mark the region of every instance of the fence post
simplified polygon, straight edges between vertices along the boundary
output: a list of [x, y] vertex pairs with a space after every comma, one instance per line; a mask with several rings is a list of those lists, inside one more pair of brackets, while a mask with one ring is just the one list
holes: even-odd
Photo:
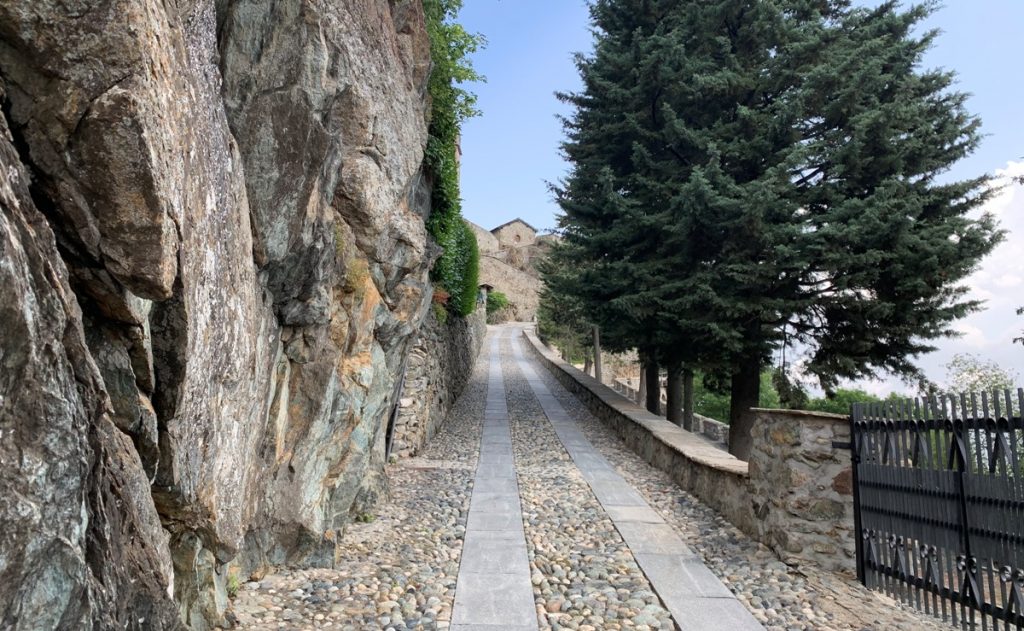
[[860, 583], [866, 586], [866, 578], [864, 564], [864, 540], [862, 535], [859, 472], [861, 439], [857, 431], [857, 423], [862, 419], [864, 403], [853, 403], [850, 418], [850, 446], [854, 511], [854, 522], [855, 554], [857, 578]]

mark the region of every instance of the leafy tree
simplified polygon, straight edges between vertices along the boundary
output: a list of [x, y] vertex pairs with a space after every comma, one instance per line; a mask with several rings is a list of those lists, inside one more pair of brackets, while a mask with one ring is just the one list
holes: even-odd
[[[728, 389], [723, 390], [714, 378], [710, 378], [697, 371], [694, 382], [694, 405], [696, 413], [725, 423], [729, 422], [730, 400]], [[764, 371], [761, 377], [760, 397], [757, 406], [764, 408], [779, 408], [781, 404], [779, 394], [775, 389], [772, 382], [772, 372]]]
[[508, 306], [509, 300], [504, 292], [496, 291], [490, 291], [487, 296], [486, 309], [488, 315], [492, 315]]
[[963, 394], [988, 392], [990, 396], [994, 391], [999, 392], [1016, 387], [1018, 378], [1017, 374], [1010, 370], [1004, 369], [994, 362], [984, 360], [974, 355], [968, 354], [956, 354], [946, 366], [947, 372], [947, 390], [952, 394]]
[[850, 414], [852, 403], [861, 403], [882, 402], [882, 399], [863, 390], [838, 388], [827, 397], [815, 398], [808, 401], [806, 408], [808, 410], [826, 412], [838, 414]]

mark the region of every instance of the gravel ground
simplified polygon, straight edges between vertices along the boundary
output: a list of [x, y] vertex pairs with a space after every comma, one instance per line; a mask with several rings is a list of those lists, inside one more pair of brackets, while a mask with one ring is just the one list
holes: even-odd
[[676, 628], [622, 539], [577, 468], [563, 448], [528, 385], [508, 352], [508, 343], [502, 343], [502, 364], [510, 413], [512, 435], [537, 612], [541, 629], [577, 629], [584, 631], [630, 629], [641, 631]]
[[[881, 594], [867, 590], [856, 582], [829, 572], [808, 570], [795, 571], [784, 564], [766, 547], [752, 540], [674, 483], [668, 475], [652, 467], [628, 448], [611, 429], [600, 422], [543, 367], [534, 362], [535, 369], [590, 441], [643, 496], [701, 557], [710, 568], [763, 625], [772, 630], [931, 630], [949, 630], [946, 626]], [[524, 347], [524, 355], [533, 362], [533, 353]]]
[[341, 629], [346, 631], [389, 630], [400, 631], [445, 629], [449, 626], [479, 444], [481, 423], [486, 395], [487, 345], [475, 367], [473, 377], [438, 434], [418, 457], [387, 466], [391, 499], [378, 506], [372, 522], [350, 524], [339, 545], [342, 560], [336, 569], [279, 570], [260, 581], [243, 584], [231, 607], [239, 628], [257, 630]]

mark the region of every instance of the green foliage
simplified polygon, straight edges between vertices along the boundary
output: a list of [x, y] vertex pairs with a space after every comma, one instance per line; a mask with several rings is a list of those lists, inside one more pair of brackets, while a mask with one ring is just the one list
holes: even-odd
[[228, 574], [226, 584], [226, 591], [228, 598], [233, 599], [236, 597], [240, 590], [241, 586], [241, 582], [239, 577], [237, 568], [230, 568]]
[[[1021, 336], [1014, 339], [1014, 343], [1019, 343], [1024, 345], [1024, 331]], [[1020, 308], [1015, 312], [1019, 315], [1024, 315], [1024, 308]]]
[[845, 389], [839, 388], [831, 396], [811, 399], [804, 409], [838, 414], [850, 414], [853, 403], [869, 403], [880, 402], [884, 400], [860, 389]]
[[444, 249], [444, 253], [435, 264], [432, 274], [435, 280], [450, 296], [448, 304], [453, 313], [463, 316], [469, 315], [475, 310], [478, 291], [479, 267], [479, 252], [475, 235], [467, 223], [459, 218], [453, 229], [440, 238], [439, 243]]
[[[584, 90], [561, 97], [575, 109], [566, 122], [563, 150], [572, 170], [554, 190], [562, 211], [563, 267], [544, 276], [552, 323], [598, 323], [608, 348], [635, 348], [665, 364], [676, 362], [732, 378], [734, 390], [747, 400], [731, 402], [738, 411], [756, 401], [758, 371], [738, 369], [764, 363], [773, 351], [790, 340], [809, 351], [806, 370], [829, 392], [841, 381], [889, 373], [916, 376], [915, 356], [933, 349], [930, 341], [952, 334], [953, 322], [978, 308], [961, 283], [1003, 236], [991, 215], [974, 213], [991, 195], [987, 176], [949, 183], [937, 177], [979, 146], [981, 122], [966, 110], [966, 95], [955, 90], [953, 73], [922, 69], [922, 60], [937, 34], [920, 28], [935, 4], [903, 6], [893, 1], [865, 10], [843, 0], [737, 3], [731, 0], [682, 0], [666, 3], [637, 0], [594, 0], [591, 11], [596, 41], [593, 56], [577, 58]], [[573, 303], [568, 314], [554, 307]]]
[[436, 302], [431, 305], [435, 317], [439, 323], [443, 325], [447, 323], [448, 316], [448, 312], [446, 308], [442, 305]]
[[462, 220], [457, 151], [461, 125], [464, 120], [478, 114], [475, 95], [460, 86], [465, 83], [484, 80], [472, 68], [467, 58], [485, 43], [481, 36], [468, 33], [455, 19], [462, 5], [462, 0], [424, 0], [424, 7], [431, 44], [432, 68], [429, 86], [432, 103], [431, 119], [424, 164], [433, 182], [430, 216], [427, 221], [428, 231], [444, 250], [431, 274], [453, 297], [451, 305], [454, 312], [464, 316], [472, 312], [475, 307], [478, 272], [478, 251], [475, 237]]
[[502, 292], [494, 290], [489, 292], [487, 296], [486, 310], [489, 316], [507, 307], [509, 303], [507, 296]]
[[365, 294], [366, 288], [366, 284], [370, 274], [368, 264], [366, 260], [362, 258], [353, 258], [348, 263], [345, 273], [343, 288], [347, 293], [351, 293], [356, 295], [357, 299], [362, 300]]
[[779, 397], [781, 407], [792, 409], [806, 409], [809, 402], [809, 397], [799, 382], [792, 380], [783, 368], [777, 367], [772, 372], [772, 385], [777, 392]]
[[[730, 419], [730, 394], [716, 389], [717, 384], [700, 372], [696, 372], [694, 379], [694, 409], [695, 413], [727, 424]], [[763, 408], [776, 409], [782, 406], [778, 393], [773, 386], [772, 380], [773, 372], [764, 370], [761, 375], [761, 388], [758, 406]]]
[[376, 516], [371, 513], [365, 512], [357, 514], [354, 518], [355, 523], [361, 523], [368, 524], [373, 522], [376, 520]]
[[539, 262], [539, 270], [544, 283], [541, 290], [537, 314], [537, 334], [547, 344], [556, 346], [573, 362], [585, 356], [592, 344], [592, 325], [588, 320], [587, 308], [579, 297], [569, 286], [576, 281], [577, 270], [567, 262], [572, 258], [570, 246], [564, 243], [556, 243], [546, 257]]
[[983, 360], [976, 356], [968, 354], [956, 354], [946, 366], [947, 370], [947, 391], [951, 394], [989, 393], [1016, 388], [1018, 376], [1012, 371], [1004, 369], [994, 362]]

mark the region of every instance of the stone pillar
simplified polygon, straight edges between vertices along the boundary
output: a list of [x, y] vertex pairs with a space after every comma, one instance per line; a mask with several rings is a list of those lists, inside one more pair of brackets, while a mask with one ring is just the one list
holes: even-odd
[[833, 442], [846, 444], [850, 441], [849, 418], [843, 415], [803, 411], [755, 409], [755, 420], [752, 432], [752, 447], [749, 463], [749, 479], [753, 511], [760, 534], [759, 539], [774, 550], [789, 564], [812, 563], [822, 568], [849, 574], [855, 573], [855, 552], [851, 452], [843, 447], [833, 447]]

